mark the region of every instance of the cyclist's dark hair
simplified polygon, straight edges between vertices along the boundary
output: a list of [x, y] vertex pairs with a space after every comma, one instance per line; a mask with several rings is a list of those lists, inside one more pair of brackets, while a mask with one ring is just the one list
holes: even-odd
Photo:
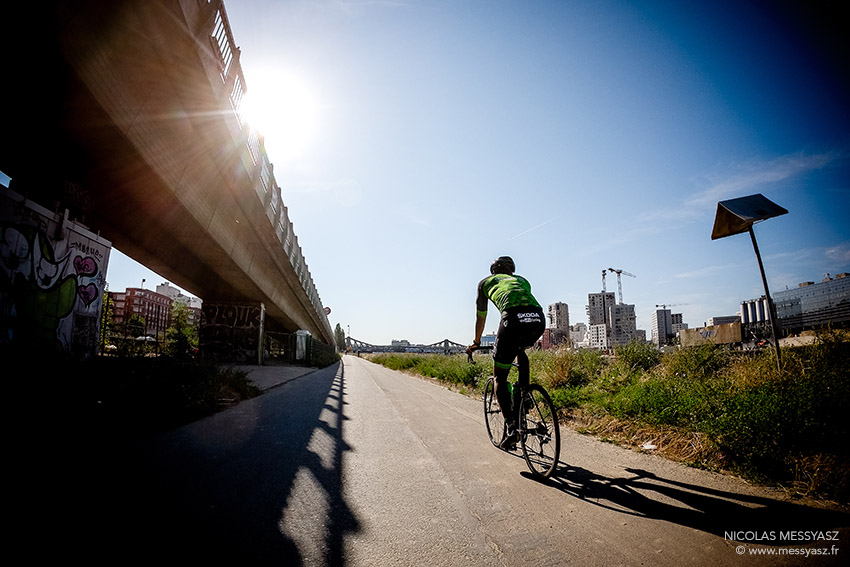
[[512, 258], [508, 256], [501, 256], [493, 261], [490, 267], [491, 274], [495, 274], [499, 273], [504, 274], [513, 274], [515, 271], [515, 264]]

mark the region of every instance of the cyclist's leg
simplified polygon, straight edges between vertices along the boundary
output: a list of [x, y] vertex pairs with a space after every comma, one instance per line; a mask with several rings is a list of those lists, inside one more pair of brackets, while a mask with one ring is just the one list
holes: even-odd
[[[517, 354], [518, 376], [517, 385], [524, 390], [527, 389], [530, 382], [529, 360], [524, 348], [519, 348]], [[518, 396], [516, 401], [518, 407]]]
[[[523, 317], [519, 319], [520, 324], [519, 331], [520, 336], [517, 347], [517, 353], [518, 379], [517, 383], [523, 391], [527, 390], [530, 383], [530, 374], [529, 359], [525, 349], [533, 346], [542, 335], [545, 327], [544, 316], [542, 309], [527, 308], [522, 310], [524, 311]], [[517, 397], [513, 406], [519, 411], [519, 407], [520, 399]]]
[[494, 364], [495, 390], [495, 394], [500, 407], [505, 418], [505, 423], [514, 424], [514, 417], [511, 411], [511, 396], [508, 387], [507, 379], [510, 367], [504, 369], [498, 362]]
[[493, 354], [494, 362], [495, 393], [506, 422], [511, 430], [515, 423], [511, 403], [511, 397], [508, 387], [507, 379], [515, 356], [517, 341], [516, 332], [507, 313], [502, 313], [502, 315], [496, 337]]
[[512, 402], [507, 380], [511, 365], [507, 365], [494, 361], [494, 373], [495, 393], [504, 417], [505, 429], [505, 435], [498, 446], [504, 450], [511, 450], [515, 447], [518, 440], [516, 413], [513, 409], [511, 403]]
[[520, 348], [518, 351], [516, 360], [517, 362], [518, 378], [514, 386], [512, 400], [512, 419], [520, 426], [519, 415], [522, 392], [526, 392], [529, 384], [529, 361], [524, 349]]

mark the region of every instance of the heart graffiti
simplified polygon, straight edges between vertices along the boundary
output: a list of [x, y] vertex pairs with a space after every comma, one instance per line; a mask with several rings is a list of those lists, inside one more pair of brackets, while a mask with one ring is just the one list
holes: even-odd
[[78, 275], [87, 276], [93, 276], [98, 272], [97, 264], [94, 258], [88, 257], [76, 256], [73, 262], [75, 271]]
[[98, 292], [98, 288], [93, 284], [89, 284], [85, 286], [78, 286], [78, 294], [87, 307], [97, 298]]

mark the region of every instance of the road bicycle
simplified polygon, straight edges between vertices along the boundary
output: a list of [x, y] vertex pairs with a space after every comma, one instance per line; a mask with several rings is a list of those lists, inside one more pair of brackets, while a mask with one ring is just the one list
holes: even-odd
[[[520, 401], [517, 424], [517, 431], [524, 458], [528, 467], [533, 474], [542, 478], [549, 478], [557, 468], [560, 454], [560, 433], [556, 410], [545, 388], [538, 384], [530, 383], [528, 387], [520, 391], [519, 396]], [[483, 395], [484, 415], [488, 435], [493, 445], [499, 448], [506, 434], [506, 423], [495, 394], [495, 376], [490, 376], [486, 382]], [[513, 388], [521, 388], [518, 384], [508, 382], [513, 401]], [[481, 346], [471, 350], [492, 350], [493, 346]], [[475, 364], [472, 353], [468, 352], [469, 363]]]

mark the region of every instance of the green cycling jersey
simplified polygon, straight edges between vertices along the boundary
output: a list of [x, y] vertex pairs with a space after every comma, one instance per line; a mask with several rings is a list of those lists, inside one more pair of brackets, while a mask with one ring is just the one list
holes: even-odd
[[478, 315], [486, 315], [488, 298], [502, 312], [512, 307], [531, 306], [540, 308], [539, 304], [532, 294], [530, 283], [524, 277], [514, 274], [495, 274], [482, 279], [479, 283], [476, 304]]

